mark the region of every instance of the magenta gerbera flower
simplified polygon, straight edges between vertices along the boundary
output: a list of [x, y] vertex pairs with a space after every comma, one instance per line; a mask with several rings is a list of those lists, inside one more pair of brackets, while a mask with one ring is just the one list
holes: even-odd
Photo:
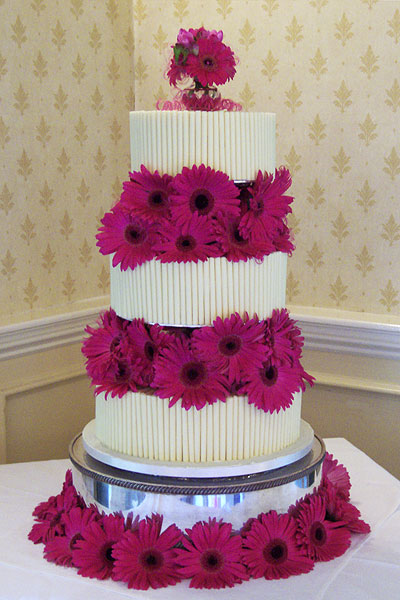
[[64, 528], [64, 534], [56, 536], [45, 545], [44, 552], [44, 556], [49, 562], [53, 562], [59, 565], [68, 566], [73, 566], [73, 551], [76, 546], [77, 540], [81, 539], [87, 526], [93, 521], [100, 517], [99, 512], [92, 507], [86, 508], [74, 507], [68, 513], [64, 513], [61, 518], [61, 522]]
[[217, 589], [232, 587], [236, 584], [249, 579], [246, 569], [241, 560], [242, 541], [240, 535], [233, 535], [231, 523], [217, 522], [215, 518], [206, 522], [197, 522], [192, 528], [186, 530], [188, 537], [182, 540], [184, 549], [177, 549], [178, 572], [182, 577], [191, 578], [190, 587], [195, 588]]
[[170, 398], [170, 407], [182, 398], [182, 407], [188, 410], [193, 406], [200, 409], [207, 404], [212, 404], [218, 399], [224, 401], [228, 393], [227, 388], [227, 379], [212, 361], [211, 357], [206, 361], [200, 358], [190, 347], [188, 339], [176, 337], [157, 360], [154, 385], [160, 398]]
[[306, 553], [308, 557], [315, 561], [328, 561], [343, 554], [347, 550], [350, 545], [350, 531], [344, 526], [346, 522], [340, 521], [334, 522], [326, 519], [326, 505], [324, 499], [319, 495], [309, 495], [302, 501], [296, 504], [297, 536], [297, 542]]
[[186, 65], [186, 69], [189, 76], [200, 82], [202, 86], [207, 86], [215, 84], [220, 85], [233, 78], [236, 72], [235, 65], [235, 58], [231, 49], [219, 40], [216, 36], [213, 35], [207, 38], [199, 38], [197, 41], [198, 53], [190, 53], [187, 58]]
[[251, 239], [247, 236], [242, 236], [239, 230], [240, 217], [223, 216], [219, 214], [216, 219], [216, 239], [220, 246], [223, 254], [228, 260], [235, 262], [242, 260], [246, 261], [251, 258], [255, 258], [261, 260], [264, 256], [276, 251], [272, 243], [268, 238], [262, 239]]
[[212, 356], [221, 370], [228, 375], [228, 383], [240, 382], [249, 364], [260, 367], [265, 359], [267, 349], [264, 343], [264, 333], [265, 323], [255, 318], [249, 320], [247, 312], [243, 320], [238, 312], [223, 320], [219, 317], [214, 321], [212, 327], [204, 327], [194, 330], [192, 340], [192, 345], [200, 357], [206, 360]]
[[182, 172], [175, 176], [173, 182], [175, 193], [171, 195], [171, 208], [173, 219], [179, 225], [189, 220], [192, 214], [196, 212], [200, 215], [214, 216], [218, 213], [235, 216], [239, 214], [239, 207], [238, 190], [227, 174], [210, 168], [203, 164], [199, 166], [194, 165], [191, 169], [183, 167]]
[[100, 317], [95, 328], [87, 326], [84, 331], [90, 335], [84, 339], [82, 347], [82, 352], [87, 359], [86, 366], [88, 374], [92, 379], [97, 377], [99, 373], [102, 373], [108, 369], [110, 361], [114, 358], [120, 356], [123, 343], [127, 335], [127, 327], [129, 322], [117, 316], [114, 310], [111, 309], [104, 312]]
[[241, 389], [241, 393], [248, 395], [248, 402], [254, 405], [265, 412], [272, 412], [287, 408], [291, 405], [294, 393], [300, 389], [301, 379], [299, 371], [284, 364], [275, 364], [269, 360], [262, 363], [261, 367], [250, 365], [244, 377], [244, 383]]
[[266, 319], [266, 339], [269, 350], [269, 356], [273, 358], [275, 362], [280, 361], [290, 365], [294, 363], [300, 359], [304, 340], [299, 329], [294, 320], [290, 318], [289, 313], [286, 309], [274, 309], [270, 318]]
[[144, 323], [144, 319], [133, 319], [129, 325], [127, 330], [128, 338], [132, 348], [132, 353], [141, 359], [141, 372], [142, 384], [150, 385], [154, 377], [154, 366], [155, 360], [158, 356], [161, 350], [167, 345], [171, 338], [169, 334], [165, 333], [158, 324], [149, 325]]
[[72, 552], [72, 557], [73, 563], [78, 569], [78, 574], [85, 577], [94, 578], [102, 580], [109, 578], [114, 578], [113, 574], [114, 558], [112, 552], [115, 545], [122, 537], [125, 530], [123, 517], [119, 515], [111, 515], [103, 515], [100, 520], [95, 520], [88, 525], [82, 533], [82, 539], [78, 539]]
[[287, 215], [291, 211], [290, 204], [294, 198], [283, 194], [291, 186], [291, 177], [289, 171], [284, 167], [275, 170], [275, 178], [272, 174], [264, 173], [259, 171], [253, 187], [248, 187], [248, 191], [250, 195], [248, 202], [250, 207], [243, 215], [240, 222], [239, 229], [242, 236], [249, 236], [253, 239], [263, 239], [266, 237], [272, 240], [274, 236], [274, 232], [277, 226]]
[[101, 254], [105, 255], [114, 253], [112, 263], [114, 267], [119, 264], [122, 271], [129, 268], [133, 269], [137, 266], [153, 258], [155, 254], [153, 247], [158, 240], [158, 236], [156, 232], [156, 225], [147, 223], [141, 218], [134, 216], [122, 207], [120, 202], [114, 208], [111, 212], [105, 214], [101, 222], [103, 226], [99, 228], [99, 232], [96, 236], [97, 241], [97, 245], [100, 249]]
[[297, 575], [311, 571], [314, 563], [299, 550], [296, 540], [296, 521], [287, 514], [278, 515], [275, 511], [259, 515], [257, 519], [253, 519], [249, 525], [249, 529], [243, 533], [243, 550], [242, 554], [243, 560], [253, 578], [259, 578], [263, 577], [268, 580], [286, 578], [293, 575]]
[[335, 488], [339, 496], [345, 500], [349, 500], [350, 496], [350, 490], [351, 486], [349, 474], [344, 465], [338, 463], [338, 460], [334, 459], [332, 454], [326, 453], [322, 468], [322, 476], [327, 479]]
[[127, 582], [129, 588], [146, 590], [150, 587], [155, 589], [175, 585], [181, 578], [176, 568], [175, 560], [176, 554], [175, 546], [181, 542], [182, 532], [174, 525], [169, 526], [165, 531], [161, 533], [162, 517], [154, 516], [141, 520], [135, 529], [126, 531], [113, 550], [113, 555], [115, 559], [113, 575], [115, 580]]
[[204, 261], [211, 257], [219, 256], [221, 253], [219, 248], [215, 242], [215, 235], [213, 225], [210, 219], [205, 215], [200, 216], [196, 211], [188, 220], [179, 226], [172, 223], [165, 223], [160, 230], [160, 241], [154, 248], [157, 254], [157, 258], [163, 263], [170, 262], [192, 262]]
[[141, 357], [128, 350], [125, 356], [119, 357], [113, 357], [110, 361], [107, 370], [97, 374], [92, 379], [92, 384], [96, 386], [95, 393], [96, 395], [102, 392], [106, 392], [106, 397], [110, 394], [112, 398], [116, 396], [120, 398], [130, 391], [137, 392], [139, 387], [144, 387], [148, 386], [146, 374], [146, 365]]
[[316, 493], [320, 495], [324, 499], [326, 507], [326, 518], [330, 521], [339, 521], [344, 522], [348, 530], [354, 533], [361, 533], [365, 534], [370, 532], [370, 526], [361, 519], [360, 520], [361, 513], [355, 506], [348, 501], [344, 499], [339, 490], [328, 480], [326, 476], [322, 476], [322, 481]]
[[171, 183], [173, 177], [167, 174], [160, 175], [156, 170], [153, 174], [142, 164], [139, 172], [130, 173], [130, 181], [124, 182], [123, 187], [124, 190], [121, 196], [121, 205], [125, 207], [131, 212], [149, 222], [159, 222], [160, 220], [169, 216], [169, 198], [172, 190]]
[[34, 543], [46, 543], [55, 538], [55, 536], [64, 534], [64, 526], [61, 520], [64, 513], [68, 513], [73, 507], [82, 507], [82, 501], [73, 486], [68, 486], [65, 490], [56, 496], [50, 498], [46, 503], [42, 503], [36, 507], [34, 513], [36, 522], [27, 537]]

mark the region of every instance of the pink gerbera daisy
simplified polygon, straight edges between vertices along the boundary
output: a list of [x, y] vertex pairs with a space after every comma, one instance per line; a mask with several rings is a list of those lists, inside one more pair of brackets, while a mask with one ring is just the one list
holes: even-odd
[[195, 588], [217, 589], [232, 587], [236, 584], [249, 579], [246, 569], [241, 560], [242, 541], [240, 535], [233, 535], [231, 523], [217, 522], [215, 518], [206, 522], [197, 522], [192, 528], [186, 530], [188, 538], [183, 538], [184, 549], [177, 549], [178, 572], [182, 577], [191, 578], [190, 587]]
[[113, 576], [114, 557], [112, 553], [114, 545], [121, 539], [124, 532], [124, 520], [121, 515], [103, 515], [100, 520], [96, 520], [90, 523], [82, 533], [82, 539], [78, 539], [73, 550], [72, 555], [73, 564], [78, 568], [78, 573], [84, 577], [95, 578], [103, 580]]
[[36, 516], [36, 521], [27, 537], [34, 543], [46, 543], [55, 538], [55, 536], [64, 534], [64, 526], [61, 520], [64, 513], [68, 513], [74, 507], [82, 506], [82, 501], [73, 486], [69, 486], [61, 493], [54, 497], [50, 497], [46, 503], [41, 503], [35, 510], [33, 514]]
[[350, 490], [351, 486], [349, 474], [344, 465], [338, 463], [338, 460], [334, 459], [332, 454], [326, 453], [322, 469], [322, 476], [330, 481], [336, 489], [339, 496], [345, 500], [349, 500], [350, 496]]
[[216, 238], [221, 247], [223, 255], [229, 260], [235, 262], [242, 260], [246, 261], [251, 258], [255, 258], [261, 260], [264, 256], [276, 251], [272, 243], [268, 238], [251, 240], [248, 236], [242, 236], [239, 230], [240, 217], [225, 217], [219, 214], [216, 220]]
[[90, 335], [83, 341], [82, 352], [87, 358], [86, 366], [88, 374], [91, 378], [95, 378], [99, 373], [103, 373], [109, 366], [110, 359], [120, 356], [123, 340], [126, 339], [127, 333], [126, 333], [129, 322], [117, 316], [114, 310], [110, 309], [101, 315], [96, 328], [89, 326], [85, 327], [85, 332]]
[[188, 75], [200, 82], [202, 86], [207, 86], [215, 84], [220, 85], [233, 78], [236, 72], [235, 65], [235, 59], [231, 49], [219, 40], [216, 36], [213, 35], [207, 38], [201, 38], [197, 40], [198, 52], [189, 54], [186, 63], [186, 68]]
[[106, 397], [110, 394], [112, 398], [116, 396], [120, 398], [129, 391], [135, 392], [138, 391], [138, 387], [145, 387], [148, 385], [146, 375], [146, 366], [142, 358], [127, 349], [126, 356], [114, 357], [110, 360], [107, 370], [96, 374], [92, 379], [92, 384], [96, 386], [95, 395], [105, 391]]
[[227, 379], [210, 359], [206, 361], [202, 359], [190, 348], [189, 341], [184, 338], [176, 337], [157, 360], [156, 373], [154, 380], [154, 386], [157, 391], [157, 395], [162, 398], [170, 398], [170, 406], [174, 405], [181, 397], [183, 407], [188, 410], [193, 406], [200, 410], [206, 404], [212, 404], [218, 399], [224, 401], [227, 395]]
[[126, 531], [114, 548], [113, 553], [115, 559], [113, 575], [115, 580], [127, 582], [129, 588], [146, 590], [150, 587], [155, 589], [175, 585], [181, 578], [177, 571], [175, 561], [176, 553], [175, 546], [181, 541], [182, 533], [174, 524], [170, 526], [161, 534], [162, 517], [158, 518], [153, 517], [141, 520], [135, 529]]
[[291, 186], [291, 177], [289, 171], [284, 167], [275, 170], [275, 178], [272, 174], [264, 173], [259, 171], [253, 187], [247, 188], [251, 196], [249, 199], [249, 209], [244, 214], [241, 219], [239, 228], [240, 232], [243, 236], [249, 236], [253, 239], [273, 238], [275, 229], [280, 221], [286, 217], [291, 210], [290, 205], [294, 198], [283, 194]]
[[97, 245], [100, 249], [101, 254], [105, 255], [114, 253], [112, 263], [114, 267], [120, 265], [121, 270], [125, 271], [129, 268], [133, 269], [137, 266], [153, 258], [155, 254], [153, 247], [158, 240], [155, 224], [150, 224], [139, 218], [131, 214], [126, 210], [121, 207], [121, 202], [110, 212], [105, 214], [101, 222], [103, 226], [99, 228], [99, 232], [96, 236], [97, 240]]
[[272, 242], [276, 250], [290, 255], [294, 251], [295, 247], [292, 241], [292, 236], [291, 231], [285, 222], [281, 221], [277, 226], [274, 231], [272, 237]]
[[355, 506], [343, 498], [339, 491], [327, 478], [323, 476], [322, 480], [317, 493], [324, 499], [326, 507], [326, 518], [330, 521], [340, 521], [345, 523], [348, 530], [354, 533], [361, 533], [365, 534], [370, 532], [370, 526], [362, 520], [360, 519], [361, 513]]
[[296, 542], [296, 521], [287, 514], [278, 515], [274, 510], [260, 516], [249, 523], [249, 529], [243, 533], [243, 561], [253, 578], [259, 578], [263, 577], [268, 580], [286, 578], [293, 575], [297, 575], [311, 571], [313, 567], [313, 561], [306, 557], [299, 549]]
[[201, 216], [196, 211], [188, 220], [179, 226], [172, 223], [166, 223], [160, 231], [160, 241], [154, 248], [157, 254], [157, 258], [163, 263], [170, 262], [175, 262], [204, 261], [208, 258], [220, 255], [220, 250], [215, 241], [215, 235], [213, 226], [211, 220], [205, 215]]
[[175, 192], [171, 197], [171, 209], [173, 218], [179, 225], [189, 220], [193, 213], [197, 212], [200, 215], [215, 216], [217, 213], [239, 215], [239, 207], [238, 190], [234, 184], [225, 173], [210, 168], [203, 164], [199, 166], [194, 165], [191, 169], [183, 167], [182, 172], [176, 175], [173, 181]]
[[250, 366], [247, 371], [244, 378], [244, 384], [240, 392], [248, 395], [248, 402], [254, 405], [265, 412], [272, 412], [289, 407], [292, 403], [294, 392], [300, 389], [300, 384], [301, 380], [299, 372], [295, 369], [282, 364], [273, 364], [269, 359], [260, 366]]
[[213, 355], [219, 368], [228, 375], [229, 383], [239, 382], [250, 364], [261, 367], [266, 355], [266, 347], [264, 343], [264, 329], [265, 325], [263, 321], [259, 321], [256, 317], [250, 320], [246, 312], [244, 320], [237, 312], [224, 320], [218, 316], [211, 327], [203, 327], [193, 331], [192, 345], [200, 357], [206, 360]]
[[121, 196], [121, 204], [136, 215], [150, 222], [159, 222], [160, 220], [169, 216], [169, 199], [172, 189], [171, 184], [172, 176], [165, 174], [161, 176], [156, 170], [153, 174], [142, 164], [139, 172], [130, 173], [130, 181], [124, 182], [123, 187], [124, 190]]
[[144, 384], [150, 385], [154, 377], [154, 363], [160, 352], [168, 343], [170, 339], [170, 335], [164, 332], [158, 324], [149, 325], [145, 324], [144, 319], [133, 319], [129, 325], [127, 331], [129, 341], [132, 347], [133, 354], [141, 358], [141, 376]]
[[343, 554], [347, 550], [350, 545], [350, 531], [344, 526], [346, 522], [340, 521], [334, 522], [326, 519], [326, 505], [324, 500], [320, 495], [315, 494], [309, 496], [302, 501], [296, 504], [297, 536], [297, 542], [312, 560], [317, 561], [328, 561]]
[[294, 320], [290, 318], [289, 313], [286, 309], [274, 309], [270, 318], [266, 319], [266, 339], [269, 349], [269, 355], [276, 361], [282, 361], [287, 364], [291, 364], [300, 359], [303, 345], [303, 340], [300, 329], [296, 325]]
[[62, 525], [64, 526], [64, 534], [55, 537], [45, 545], [44, 554], [45, 558], [50, 562], [65, 566], [73, 566], [73, 551], [76, 546], [77, 540], [81, 539], [87, 526], [93, 521], [100, 517], [98, 511], [93, 508], [84, 508], [76, 507], [71, 509], [68, 513], [64, 513], [61, 518]]

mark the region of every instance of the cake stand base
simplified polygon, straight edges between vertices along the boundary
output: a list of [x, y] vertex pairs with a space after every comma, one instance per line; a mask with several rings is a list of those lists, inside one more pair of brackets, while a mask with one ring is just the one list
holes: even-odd
[[73, 479], [75, 487], [87, 504], [94, 504], [104, 513], [119, 512], [125, 515], [131, 514], [135, 517], [143, 518], [154, 513], [163, 514], [165, 527], [173, 523], [182, 529], [192, 527], [198, 520], [206, 520], [210, 517], [230, 522], [234, 529], [240, 529], [249, 517], [256, 517], [259, 513], [274, 510], [280, 513], [288, 511], [289, 506], [312, 491], [320, 482], [325, 449], [323, 441], [315, 434], [309, 453], [298, 460], [286, 466], [255, 473], [224, 477], [223, 466], [220, 470], [220, 476], [207, 478], [160, 476], [134, 472], [117, 468], [93, 458], [85, 449], [81, 433], [70, 443], [70, 457], [73, 467]]

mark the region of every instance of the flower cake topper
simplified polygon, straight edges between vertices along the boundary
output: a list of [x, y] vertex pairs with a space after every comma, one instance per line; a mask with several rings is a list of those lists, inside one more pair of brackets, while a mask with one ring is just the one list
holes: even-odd
[[170, 84], [179, 90], [173, 101], [158, 101], [157, 107], [164, 110], [179, 109], [214, 111], [219, 110], [241, 110], [241, 106], [231, 100], [222, 99], [215, 85], [221, 85], [232, 79], [236, 72], [237, 59], [229, 46], [223, 43], [223, 32], [213, 30], [209, 31], [202, 27], [198, 29], [180, 30], [176, 42], [172, 47], [173, 51], [168, 70], [166, 74]]

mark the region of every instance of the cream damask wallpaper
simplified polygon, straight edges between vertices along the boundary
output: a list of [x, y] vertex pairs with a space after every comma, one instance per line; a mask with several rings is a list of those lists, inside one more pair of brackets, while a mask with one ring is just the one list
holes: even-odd
[[292, 172], [296, 199], [290, 222], [295, 234], [296, 251], [289, 263], [288, 300], [290, 304], [379, 314], [387, 319], [398, 319], [400, 312], [400, 1], [383, 0], [133, 0], [94, 2], [87, 0], [0, 0], [0, 147], [2, 151], [0, 162], [0, 319], [4, 323], [75, 310], [108, 293], [108, 263], [96, 250], [94, 236], [100, 217], [118, 195], [129, 170], [128, 110], [154, 108], [155, 99], [171, 96], [165, 73], [170, 48], [180, 27], [199, 27], [224, 30], [225, 40], [240, 58], [237, 77], [224, 88], [224, 94], [242, 103], [245, 110], [264, 110], [277, 113], [277, 163], [287, 165]]
[[334, 308], [352, 311], [396, 315], [400, 313], [400, 1], [371, 0], [206, 0], [195, 2], [176, 0], [169, 2], [135, 0], [134, 7], [136, 109], [151, 109], [156, 98], [170, 96], [168, 83], [163, 76], [168, 58], [168, 48], [179, 28], [204, 26], [209, 29], [223, 29], [225, 42], [232, 47], [240, 61], [234, 80], [223, 87], [225, 95], [240, 102], [246, 110], [271, 111], [277, 114], [277, 161], [290, 167], [294, 182], [292, 189], [296, 198], [290, 222], [295, 234], [296, 251], [289, 263], [288, 302], [295, 305]]
[[129, 128], [128, 111], [134, 108], [133, 77], [133, 40], [132, 11], [131, 2], [78, 0], [0, 0], [0, 211], [1, 227], [0, 250], [0, 319], [3, 324], [84, 308], [90, 299], [108, 294], [109, 286], [108, 262], [97, 252], [94, 238], [100, 218], [118, 196], [129, 165]]

